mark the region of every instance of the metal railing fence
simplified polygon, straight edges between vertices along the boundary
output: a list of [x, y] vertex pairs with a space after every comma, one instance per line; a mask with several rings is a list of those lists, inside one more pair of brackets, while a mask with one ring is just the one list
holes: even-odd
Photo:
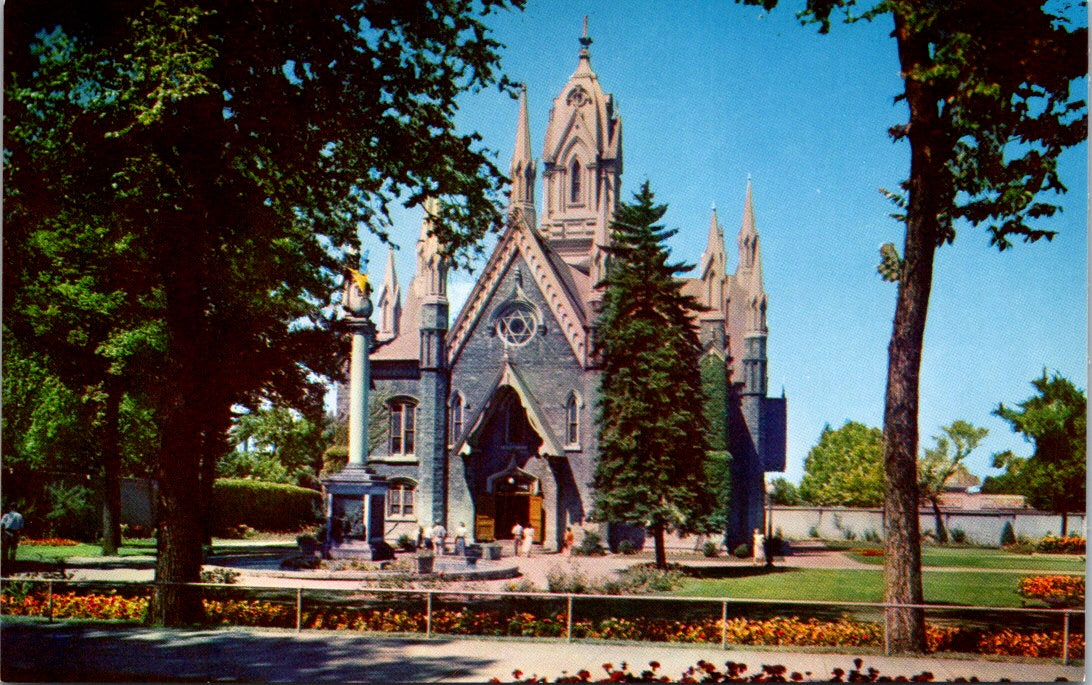
[[[579, 602], [595, 601], [637, 603], [665, 602], [720, 607], [721, 649], [728, 649], [728, 608], [754, 606], [796, 606], [820, 609], [846, 608], [883, 614], [884, 655], [889, 655], [888, 632], [889, 610], [908, 609], [921, 609], [926, 612], [972, 614], [1002, 613], [1017, 616], [1051, 617], [1061, 623], [1063, 637], [1062, 664], [1070, 664], [1071, 616], [1086, 614], [1083, 608], [1000, 607], [928, 604], [910, 604], [809, 600], [780, 600], [728, 597], [685, 597], [666, 595], [621, 595], [511, 591], [446, 588], [403, 588], [362, 586], [355, 588], [326, 588], [299, 584], [295, 586], [252, 586], [218, 583], [172, 583], [1, 577], [0, 588], [9, 583], [46, 584], [46, 618], [52, 622], [54, 589], [56, 585], [85, 585], [115, 588], [152, 588], [163, 585], [182, 586], [245, 594], [287, 594], [293, 598], [296, 632], [302, 631], [305, 594], [366, 595], [420, 597], [424, 599], [426, 623], [424, 637], [433, 638], [433, 620], [437, 599], [465, 597], [468, 604], [472, 598], [518, 599], [563, 602], [565, 606], [565, 641], [574, 641], [573, 622]], [[783, 617], [790, 614], [775, 612]], [[1009, 624], [1007, 628], [1020, 627]]]

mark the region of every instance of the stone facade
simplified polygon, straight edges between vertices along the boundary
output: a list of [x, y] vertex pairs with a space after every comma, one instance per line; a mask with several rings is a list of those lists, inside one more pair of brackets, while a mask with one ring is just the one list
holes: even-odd
[[[511, 176], [510, 221], [460, 312], [449, 325], [445, 267], [429, 225], [436, 208], [428, 205], [417, 248], [417, 270], [403, 300], [391, 258], [379, 296], [379, 342], [371, 357], [373, 384], [392, 407], [385, 443], [371, 453], [368, 465], [392, 483], [386, 537], [391, 540], [441, 521], [450, 532], [463, 522], [479, 541], [509, 538], [514, 523], [535, 527], [537, 540], [547, 549], [558, 548], [567, 526], [587, 529], [593, 498], [591, 483], [598, 450], [595, 417], [599, 375], [592, 342], [602, 294], [596, 287], [605, 270], [610, 222], [619, 199], [622, 169], [621, 122], [613, 97], [604, 92], [590, 62], [590, 39], [584, 31], [575, 72], [553, 102], [543, 150], [543, 209], [540, 222], [534, 191], [538, 166], [532, 158], [526, 92], [521, 98]], [[706, 351], [702, 364], [717, 444], [733, 453], [733, 512], [728, 534], [729, 542], [748, 541], [751, 529], [763, 526], [764, 471], [785, 469], [785, 399], [766, 397], [766, 297], [762, 283], [761, 252], [748, 181], [736, 274], [727, 273], [723, 234], [714, 209], [698, 278], [687, 279], [683, 288], [708, 307], [697, 322]]]

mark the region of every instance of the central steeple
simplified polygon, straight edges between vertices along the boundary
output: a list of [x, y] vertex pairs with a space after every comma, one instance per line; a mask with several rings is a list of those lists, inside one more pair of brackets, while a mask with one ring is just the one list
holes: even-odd
[[618, 201], [622, 170], [621, 123], [613, 97], [604, 92], [591, 65], [589, 36], [585, 17], [583, 33], [579, 40], [578, 63], [576, 69], [553, 103], [547, 128], [543, 153], [544, 210], [539, 231], [566, 262], [585, 269], [597, 283], [605, 264], [604, 247], [609, 244], [609, 225]]

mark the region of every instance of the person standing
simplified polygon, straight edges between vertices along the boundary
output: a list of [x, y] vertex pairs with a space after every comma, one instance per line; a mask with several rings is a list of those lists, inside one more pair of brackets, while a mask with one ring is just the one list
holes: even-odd
[[446, 554], [446, 541], [447, 529], [438, 521], [433, 528], [432, 533], [433, 543], [436, 554], [441, 555]]
[[562, 552], [571, 557], [575, 539], [575, 535], [570, 525], [566, 530], [563, 540], [563, 545]]
[[535, 530], [535, 529], [529, 526], [523, 529], [523, 547], [522, 551], [523, 555], [529, 558], [531, 556], [531, 552]]
[[455, 532], [454, 549], [454, 554], [457, 556], [465, 554], [466, 548], [466, 539], [468, 531], [464, 523], [460, 522]]
[[518, 521], [511, 530], [513, 538], [513, 556], [519, 556], [520, 552], [520, 545], [521, 547], [524, 528]]
[[24, 525], [24, 518], [13, 505], [0, 519], [0, 529], [2, 529], [2, 552], [0, 556], [3, 562], [15, 562], [21, 531]]
[[424, 542], [424, 545], [427, 550], [433, 550], [433, 526], [431, 525], [426, 528], [422, 529], [422, 534]]
[[765, 550], [765, 536], [761, 533], [760, 529], [756, 528], [753, 534], [753, 564], [757, 566], [760, 565], [764, 565], [766, 561]]

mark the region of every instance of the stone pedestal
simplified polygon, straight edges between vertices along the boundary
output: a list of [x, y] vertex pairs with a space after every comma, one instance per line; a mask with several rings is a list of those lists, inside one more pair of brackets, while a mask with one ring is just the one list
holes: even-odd
[[385, 479], [376, 475], [366, 468], [356, 464], [349, 464], [345, 469], [325, 479], [327, 532], [324, 548], [328, 558], [366, 558], [377, 561], [393, 558], [393, 551], [384, 541], [384, 507], [388, 485]]

